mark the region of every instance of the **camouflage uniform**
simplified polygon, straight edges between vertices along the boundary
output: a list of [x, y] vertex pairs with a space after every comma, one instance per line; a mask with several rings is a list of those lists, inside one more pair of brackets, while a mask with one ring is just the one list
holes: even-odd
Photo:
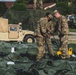
[[[36, 32], [37, 38], [35, 39], [37, 39], [38, 53], [36, 58], [38, 59], [36, 60], [40, 60], [46, 53], [46, 49], [45, 44], [47, 43], [50, 54], [54, 55], [52, 54], [54, 54], [52, 48], [51, 44], [50, 33], [52, 30], [50, 30], [52, 23], [53, 22], [48, 22], [47, 18], [45, 17], [43, 18], [41, 18], [38, 23]], [[50, 23], [51, 23], [51, 24], [50, 25]]]
[[[66, 59], [64, 58], [69, 58], [70, 57], [68, 53], [68, 37], [69, 29], [67, 21], [65, 17], [61, 15], [62, 16], [58, 19], [58, 23], [59, 27], [58, 25], [58, 30], [63, 34], [65, 35], [63, 36], [59, 36], [61, 43], [61, 49], [62, 53], [61, 58]], [[58, 34], [60, 35], [60, 33]]]
[[46, 41], [49, 51], [51, 55], [54, 55], [54, 52], [52, 48], [51, 37], [51, 33], [52, 33], [54, 29], [53, 25], [54, 26], [53, 22], [51, 21], [49, 21], [47, 25], [47, 36], [45, 37], [46, 39]]

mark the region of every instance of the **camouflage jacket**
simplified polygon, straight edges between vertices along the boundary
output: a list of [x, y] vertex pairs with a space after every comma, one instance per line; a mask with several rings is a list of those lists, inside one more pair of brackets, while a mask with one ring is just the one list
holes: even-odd
[[61, 33], [66, 34], [70, 33], [69, 32], [69, 29], [67, 21], [65, 17], [66, 16], [61, 15], [61, 16], [58, 20], [58, 25], [59, 23], [58, 29]]
[[53, 33], [54, 29], [54, 25], [53, 21], [49, 21], [47, 27], [48, 33], [47, 31], [48, 34]]
[[39, 21], [38, 22], [37, 29], [36, 30], [36, 34], [37, 36], [41, 36], [51, 33], [53, 30], [53, 22], [51, 20], [49, 23], [46, 17], [42, 18], [41, 17]]

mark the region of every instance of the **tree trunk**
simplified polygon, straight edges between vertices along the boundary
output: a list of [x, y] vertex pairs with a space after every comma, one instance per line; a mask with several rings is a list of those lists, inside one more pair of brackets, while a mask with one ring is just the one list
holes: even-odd
[[34, 5], [34, 9], [36, 9], [37, 5], [37, 0], [33, 0]]
[[40, 9], [43, 9], [43, 0], [39, 0], [39, 3]]
[[36, 0], [33, 0], [34, 5], [34, 9], [38, 8], [43, 9], [43, 0], [38, 0], [40, 1]]

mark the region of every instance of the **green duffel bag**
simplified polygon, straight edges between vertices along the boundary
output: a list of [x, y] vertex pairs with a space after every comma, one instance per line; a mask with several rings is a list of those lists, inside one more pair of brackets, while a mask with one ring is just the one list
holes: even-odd
[[74, 71], [69, 71], [64, 74], [65, 75], [76, 75], [76, 72]]
[[5, 75], [5, 70], [4, 72], [5, 68], [0, 68], [0, 75]]
[[72, 66], [68, 63], [70, 61], [65, 61], [59, 65], [58, 69], [62, 70], [66, 69], [71, 71], [72, 70]]
[[11, 53], [3, 58], [5, 59], [3, 60], [11, 61], [20, 60], [21, 58], [21, 56], [17, 53]]
[[38, 51], [38, 49], [36, 48], [29, 47], [27, 51], [27, 54], [31, 56], [36, 55], [37, 55]]
[[7, 63], [6, 65], [7, 61], [5, 60], [2, 59], [4, 58], [0, 58], [0, 70], [2, 68], [6, 68], [7, 67]]
[[25, 44], [19, 44], [14, 48], [16, 48], [16, 52], [20, 53], [21, 54], [26, 54], [27, 50], [28, 50], [28, 46]]
[[55, 74], [53, 75], [76, 75], [76, 72], [72, 70], [73, 71], [70, 71], [66, 69], [64, 70], [57, 70]]
[[37, 69], [33, 68], [33, 69], [26, 71], [24, 70], [26, 69], [18, 69], [17, 71], [17, 75], [39, 75], [39, 71]]
[[17, 75], [16, 71], [12, 66], [8, 66], [5, 71], [5, 75]]
[[6, 61], [2, 59], [0, 61], [0, 75], [16, 75], [16, 71], [15, 71], [13, 67], [12, 69], [12, 67], [7, 65], [7, 61]]
[[10, 47], [13, 46], [9, 43], [0, 41], [0, 48], [3, 47]]
[[39, 70], [39, 75], [47, 75], [46, 72], [45, 74], [43, 70]]
[[27, 44], [28, 48], [27, 53], [30, 55], [37, 55], [38, 51], [37, 46], [36, 44]]
[[4, 57], [5, 56], [6, 56], [11, 53], [11, 48], [2, 47], [4, 48], [0, 48], [0, 56]]
[[72, 67], [69, 63], [69, 61], [63, 60], [58, 64], [60, 65], [56, 66], [57, 69], [55, 75], [64, 75], [68, 72], [72, 71]]
[[56, 71], [56, 69], [51, 67], [52, 68], [48, 70], [48, 74], [46, 75], [55, 75]]

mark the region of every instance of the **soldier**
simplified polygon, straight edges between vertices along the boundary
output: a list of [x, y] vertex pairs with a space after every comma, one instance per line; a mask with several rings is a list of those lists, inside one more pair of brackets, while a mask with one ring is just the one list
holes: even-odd
[[54, 52], [52, 48], [50, 36], [51, 36], [50, 32], [51, 34], [54, 29], [53, 28], [53, 22], [49, 20], [53, 19], [52, 18], [52, 15], [48, 13], [47, 13], [45, 17], [41, 18], [40, 19], [38, 22], [36, 33], [37, 39], [38, 53], [36, 58], [38, 62], [42, 57], [44, 57], [46, 53], [46, 46], [45, 45], [47, 44], [49, 51], [50, 54], [53, 55], [54, 55]]
[[[58, 35], [60, 39], [61, 43], [61, 45], [60, 49], [62, 52], [61, 58], [63, 59], [71, 57], [70, 56], [68, 53], [68, 37], [69, 29], [67, 21], [65, 17], [66, 16], [61, 15], [56, 9], [54, 12], [55, 19], [56, 17], [58, 19], [57, 23], [58, 27]], [[65, 35], [62, 35], [63, 34]]]

